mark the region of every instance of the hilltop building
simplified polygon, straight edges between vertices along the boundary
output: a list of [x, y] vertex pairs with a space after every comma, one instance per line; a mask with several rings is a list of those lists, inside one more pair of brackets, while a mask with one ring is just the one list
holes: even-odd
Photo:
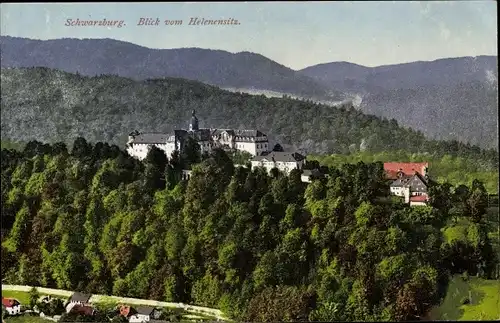
[[165, 151], [166, 155], [170, 158], [174, 150], [182, 151], [187, 140], [190, 137], [196, 140], [200, 146], [201, 152], [209, 152], [215, 148], [221, 148], [227, 150], [234, 150], [245, 151], [254, 156], [258, 156], [269, 150], [269, 144], [267, 135], [258, 130], [243, 130], [223, 129], [199, 128], [199, 121], [193, 109], [193, 111], [188, 130], [174, 130], [174, 134], [154, 133], [140, 133], [136, 130], [130, 134], [127, 144], [127, 152], [132, 156], [142, 160], [146, 157], [150, 147], [155, 146]]
[[397, 196], [404, 197], [404, 201], [412, 206], [426, 205], [428, 200], [428, 188], [429, 184], [428, 171], [428, 163], [397, 163], [392, 162], [388, 163], [384, 163], [384, 168], [387, 178], [391, 181], [390, 188], [391, 194]]

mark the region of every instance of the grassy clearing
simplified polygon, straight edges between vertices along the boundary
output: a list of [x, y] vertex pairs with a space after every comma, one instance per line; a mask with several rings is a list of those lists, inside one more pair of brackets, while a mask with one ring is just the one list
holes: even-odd
[[27, 143], [7, 140], [1, 140], [0, 145], [1, 143], [1, 149], [12, 149], [16, 150], [21, 151], [23, 150], [26, 144]]
[[45, 319], [43, 319], [38, 316], [25, 315], [22, 315], [18, 316], [14, 316], [8, 317], [5, 319], [5, 323], [45, 323], [52, 322]]
[[[463, 281], [459, 274], [450, 281], [446, 296], [441, 305], [433, 309], [430, 314], [430, 320], [500, 320], [500, 280], [486, 280], [474, 277], [467, 281]], [[465, 305], [461, 304], [464, 299], [470, 297], [470, 304]]]
[[[28, 305], [29, 303], [29, 292], [20, 291], [2, 290], [2, 297], [12, 298], [16, 299], [23, 305]], [[69, 298], [67, 296], [55, 294], [39, 293], [40, 296], [50, 295], [50, 296], [63, 299], [65, 300]]]
[[16, 291], [2, 290], [2, 297], [11, 298], [17, 299], [20, 303], [24, 305], [29, 304], [29, 293], [20, 291]]

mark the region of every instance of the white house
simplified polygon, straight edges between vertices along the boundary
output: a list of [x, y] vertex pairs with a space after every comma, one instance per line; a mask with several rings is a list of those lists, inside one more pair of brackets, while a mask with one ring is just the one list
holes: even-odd
[[307, 170], [308, 169], [304, 170], [303, 171], [301, 175], [301, 181], [305, 183], [311, 183], [313, 179], [318, 179], [326, 177], [325, 174], [321, 173], [321, 171], [317, 169]]
[[155, 133], [142, 133], [135, 131], [129, 134], [127, 145], [127, 151], [130, 155], [142, 160], [146, 157], [149, 150], [153, 145], [164, 151], [169, 159], [174, 151], [174, 150], [181, 151], [184, 147], [186, 140], [190, 137], [196, 140], [200, 147], [201, 152], [209, 152], [215, 148], [232, 149], [249, 152], [253, 157], [269, 150], [269, 145], [267, 136], [259, 130], [243, 130], [223, 129], [199, 128], [199, 122], [193, 110], [188, 130], [175, 130], [173, 134]]
[[273, 151], [263, 155], [259, 156], [255, 156], [251, 161], [252, 169], [259, 167], [264, 167], [269, 173], [274, 167], [281, 171], [288, 175], [292, 169], [297, 169], [301, 170], [305, 162], [305, 156], [298, 153], [286, 152], [281, 152]]
[[66, 306], [66, 312], [69, 313], [75, 305], [79, 304], [80, 305], [86, 305], [88, 304], [91, 297], [91, 294], [87, 294], [76, 292], [71, 296], [68, 303]]
[[134, 308], [135, 312], [134, 310], [129, 317], [129, 322], [132, 323], [140, 323], [149, 322], [151, 319], [158, 318], [160, 313], [155, 308], [147, 306], [138, 306]]
[[21, 304], [16, 299], [6, 298], [2, 297], [2, 305], [5, 309], [9, 315], [16, 315], [20, 314], [21, 310]]
[[428, 179], [428, 174], [427, 174], [429, 165], [427, 162], [419, 163], [406, 163], [393, 162], [389, 163], [384, 163], [384, 168], [387, 178], [391, 181], [390, 186], [390, 191], [392, 195], [403, 197], [405, 202], [411, 206], [426, 205], [428, 200], [428, 188], [429, 184]]

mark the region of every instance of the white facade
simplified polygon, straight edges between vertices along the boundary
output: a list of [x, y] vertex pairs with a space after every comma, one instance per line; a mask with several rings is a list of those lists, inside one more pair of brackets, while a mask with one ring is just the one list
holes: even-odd
[[129, 322], [132, 323], [136, 323], [149, 322], [150, 320], [150, 315], [138, 314], [134, 314], [129, 317]]
[[269, 148], [268, 143], [269, 142], [240, 142], [236, 141], [235, 143], [235, 147], [236, 149], [241, 151], [245, 151], [249, 153], [253, 156], [257, 156], [262, 154], [263, 152], [267, 152]]
[[405, 203], [409, 203], [410, 201], [410, 196], [411, 196], [410, 192], [410, 188], [408, 187], [403, 187], [403, 191], [404, 201]]
[[[269, 144], [266, 137], [245, 137], [245, 141], [239, 139], [233, 135], [227, 133], [233, 130], [229, 130], [228, 132], [224, 131], [222, 136], [214, 136], [208, 140], [198, 141], [201, 153], [210, 152], [215, 148], [222, 148], [226, 147], [232, 149], [249, 152], [248, 153], [253, 156], [257, 156], [269, 150]], [[176, 138], [173, 135], [168, 141], [155, 143], [153, 142], [141, 142], [141, 140], [137, 140], [141, 134], [139, 134], [135, 137], [130, 135], [127, 145], [127, 153], [132, 156], [142, 161], [147, 155], [151, 147], [154, 146], [164, 151], [168, 158], [171, 158], [172, 154], [176, 149], [180, 151], [180, 145], [175, 143]], [[200, 129], [212, 132], [217, 132], [217, 129]], [[147, 136], [151, 134], [143, 134]]]
[[311, 183], [311, 180], [310, 175], [306, 175], [302, 174], [301, 177], [301, 181], [305, 183]]
[[390, 189], [391, 194], [398, 196], [404, 197], [404, 188], [400, 186], [391, 186]]
[[251, 161], [252, 166], [252, 170], [253, 169], [257, 167], [264, 167], [270, 173], [271, 169], [276, 168], [281, 171], [288, 175], [293, 169], [301, 169], [303, 164], [303, 162], [302, 161], [292, 162], [276, 162], [268, 160], [263, 160], [259, 161]]
[[132, 156], [141, 160], [145, 158], [149, 151], [150, 147], [155, 146], [164, 151], [169, 159], [175, 150], [181, 151], [182, 143], [189, 137], [194, 138], [200, 146], [201, 153], [209, 152], [218, 147], [223, 148], [235, 149], [241, 151], [245, 151], [249, 153], [253, 156], [257, 156], [268, 151], [269, 147], [267, 136], [263, 133], [257, 130], [212, 129], [210, 128], [198, 128], [198, 121], [194, 110], [192, 116], [189, 126], [189, 130], [175, 130], [173, 135], [161, 133], [140, 133], [136, 131], [130, 134], [127, 144], [127, 152]]
[[9, 307], [5, 307], [5, 308], [9, 315], [16, 315], [21, 313], [21, 305], [20, 304], [13, 306]]
[[271, 152], [267, 155], [263, 156], [257, 156], [251, 161], [252, 169], [259, 167], [262, 167], [266, 169], [268, 173], [274, 168], [276, 168], [287, 175], [294, 169], [302, 169], [305, 160], [304, 156], [295, 153], [279, 152]]

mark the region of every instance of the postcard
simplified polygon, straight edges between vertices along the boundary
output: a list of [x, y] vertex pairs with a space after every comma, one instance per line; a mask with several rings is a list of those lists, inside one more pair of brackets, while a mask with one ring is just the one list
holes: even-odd
[[500, 219], [498, 207], [498, 57], [497, 1], [262, 1], [258, 2], [170, 2], [2, 3], [0, 9], [2, 190], [2, 323], [26, 321], [92, 322], [281, 321], [327, 321], [500, 320]]

